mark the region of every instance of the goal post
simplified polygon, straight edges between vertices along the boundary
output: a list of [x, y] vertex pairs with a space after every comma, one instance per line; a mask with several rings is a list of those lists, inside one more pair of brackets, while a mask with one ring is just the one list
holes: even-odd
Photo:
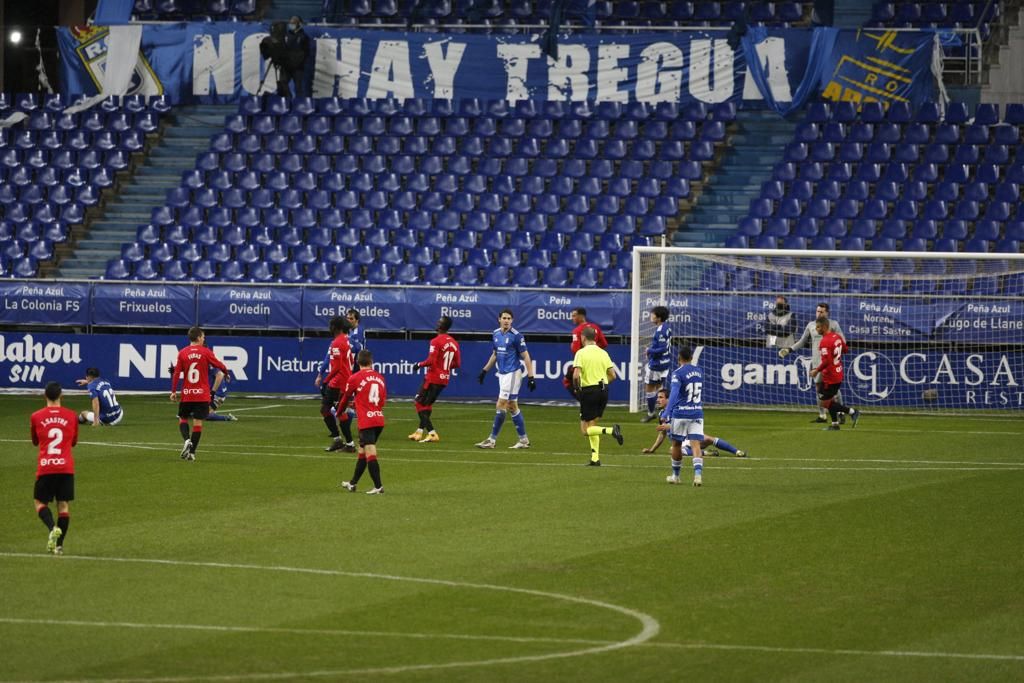
[[[630, 410], [646, 410], [644, 379], [646, 351], [655, 328], [649, 317], [653, 306], [668, 306], [674, 345], [690, 343], [705, 377], [705, 404], [770, 409], [813, 409], [816, 399], [810, 374], [813, 343], [806, 343], [782, 358], [778, 351], [799, 341], [821, 302], [829, 305], [829, 318], [839, 324], [849, 345], [842, 391], [845, 404], [894, 410], [971, 413], [983, 409], [1010, 415], [1024, 410], [1024, 254], [878, 252], [662, 247], [635, 247], [633, 251], [631, 350], [634, 371], [630, 386]], [[776, 309], [776, 297], [783, 296], [788, 309]]]

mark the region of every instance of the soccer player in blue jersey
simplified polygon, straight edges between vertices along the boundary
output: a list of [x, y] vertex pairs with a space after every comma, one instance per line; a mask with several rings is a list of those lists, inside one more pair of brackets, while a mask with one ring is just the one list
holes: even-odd
[[528, 387], [531, 392], [536, 388], [533, 366], [523, 335], [512, 326], [513, 314], [510, 309], [504, 309], [498, 317], [499, 326], [492, 334], [492, 353], [478, 377], [478, 381], [482, 384], [491, 368], [496, 366], [499, 383], [499, 393], [496, 405], [496, 412], [491, 433], [484, 441], [476, 444], [478, 448], [493, 449], [508, 411], [516, 428], [518, 440], [511, 448], [515, 449], [530, 448], [530, 442], [528, 438], [524, 419], [518, 405], [518, 396], [525, 365]]
[[[357, 358], [360, 351], [366, 348], [365, 332], [360, 327], [360, 322], [361, 316], [359, 310], [352, 308], [346, 312], [346, 317], [350, 324], [351, 328], [348, 335], [349, 339], [349, 343], [353, 359]], [[353, 372], [358, 372], [358, 365], [354, 363]]]
[[681, 346], [678, 356], [680, 365], [672, 374], [670, 394], [662, 416], [670, 420], [672, 445], [671, 453], [672, 461], [672, 472], [666, 479], [671, 484], [679, 484], [682, 456], [682, 443], [688, 440], [693, 456], [693, 485], [699, 488], [702, 484], [703, 454], [701, 448], [704, 437], [704, 426], [702, 400], [703, 378], [701, 369], [692, 363], [693, 351], [689, 346]]
[[[716, 457], [720, 454], [718, 449], [739, 457], [746, 457], [747, 453], [743, 450], [737, 448], [724, 439], [706, 434], [701, 445], [705, 455]], [[649, 447], [642, 450], [644, 454], [654, 454], [664, 441], [667, 434], [671, 429], [670, 421], [666, 418], [661, 418], [659, 422], [655, 442]], [[663, 411], [667, 404], [668, 393], [665, 389], [658, 390], [657, 405], [659, 412]], [[683, 455], [688, 457], [692, 456], [689, 443], [683, 443], [682, 448]]]
[[94, 426], [104, 425], [109, 426], [118, 424], [124, 416], [124, 411], [118, 402], [113, 388], [109, 382], [101, 377], [98, 368], [91, 367], [86, 370], [86, 378], [76, 380], [76, 384], [86, 387], [91, 398], [91, 410], [81, 411], [78, 416], [78, 423]]
[[211, 392], [210, 412], [206, 419], [208, 421], [237, 421], [238, 418], [232, 414], [220, 414], [218, 411], [226, 400], [229, 390], [230, 376], [218, 370], [216, 374], [213, 386]]
[[672, 331], [669, 325], [670, 312], [666, 306], [656, 306], [651, 310], [650, 319], [656, 328], [649, 346], [646, 351], [647, 361], [645, 372], [645, 396], [648, 414], [641, 420], [648, 423], [657, 417], [656, 402], [658, 389], [665, 387], [667, 377], [671, 371], [672, 361], [671, 345]]

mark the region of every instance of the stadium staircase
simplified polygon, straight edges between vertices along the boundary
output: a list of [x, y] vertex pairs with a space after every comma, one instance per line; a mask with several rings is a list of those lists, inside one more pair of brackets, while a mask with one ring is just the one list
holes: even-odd
[[685, 247], [722, 245], [729, 236], [733, 234], [740, 220], [748, 214], [750, 200], [758, 198], [762, 182], [770, 180], [774, 164], [781, 160], [780, 150], [792, 140], [795, 124], [773, 112], [755, 111], [739, 111], [735, 122], [736, 130], [730, 137], [730, 143], [717, 167], [706, 184], [693, 209], [683, 219], [673, 235], [672, 245]]
[[209, 148], [211, 136], [224, 130], [225, 117], [238, 109], [233, 105], [197, 105], [177, 108], [168, 114], [161, 134], [142, 159], [135, 163], [129, 177], [121, 181], [115, 194], [106, 201], [99, 215], [92, 218], [85, 235], [75, 246], [73, 254], [61, 261], [55, 275], [62, 278], [95, 278], [103, 276], [109, 260], [119, 258], [122, 245], [135, 241], [138, 227], [149, 222], [152, 209], [164, 203], [167, 191], [180, 185], [183, 172], [194, 168], [197, 155]]
[[833, 25], [837, 28], [856, 28], [865, 25], [871, 17], [872, 13], [872, 2], [866, 2], [863, 0], [835, 0]]

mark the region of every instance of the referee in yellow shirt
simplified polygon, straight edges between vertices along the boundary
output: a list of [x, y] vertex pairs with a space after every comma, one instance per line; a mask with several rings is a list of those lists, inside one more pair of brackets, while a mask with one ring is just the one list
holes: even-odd
[[581, 335], [583, 346], [575, 355], [573, 365], [573, 382], [580, 404], [580, 428], [582, 433], [588, 437], [591, 449], [591, 458], [586, 466], [600, 466], [600, 434], [611, 434], [620, 446], [624, 443], [620, 425], [614, 424], [611, 428], [597, 426], [597, 422], [602, 416], [608, 400], [608, 385], [617, 377], [615, 368], [607, 352], [596, 344], [596, 330], [592, 327], [583, 328]]

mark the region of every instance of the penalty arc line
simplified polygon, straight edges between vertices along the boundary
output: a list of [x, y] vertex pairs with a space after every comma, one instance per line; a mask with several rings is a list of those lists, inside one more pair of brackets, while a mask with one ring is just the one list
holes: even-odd
[[[443, 669], [463, 668], [544, 661], [596, 654], [632, 647], [650, 640], [660, 633], [660, 624], [654, 617], [642, 612], [607, 602], [553, 592], [499, 585], [393, 575], [377, 573], [281, 566], [141, 558], [86, 556], [64, 556], [62, 560], [193, 567], [202, 568], [271, 572], [370, 579], [489, 591], [496, 591], [550, 599], [609, 610], [639, 621], [642, 627], [639, 633], [625, 640], [593, 645], [579, 649], [536, 655], [528, 655], [481, 660], [409, 665], [351, 670], [337, 670], [173, 677], [110, 679], [101, 679], [109, 683], [125, 683], [129, 681], [168, 682], [211, 680], [269, 680], [304, 677], [333, 677], [343, 675], [397, 673]], [[53, 561], [49, 556], [25, 553], [0, 552], [0, 557]]]

